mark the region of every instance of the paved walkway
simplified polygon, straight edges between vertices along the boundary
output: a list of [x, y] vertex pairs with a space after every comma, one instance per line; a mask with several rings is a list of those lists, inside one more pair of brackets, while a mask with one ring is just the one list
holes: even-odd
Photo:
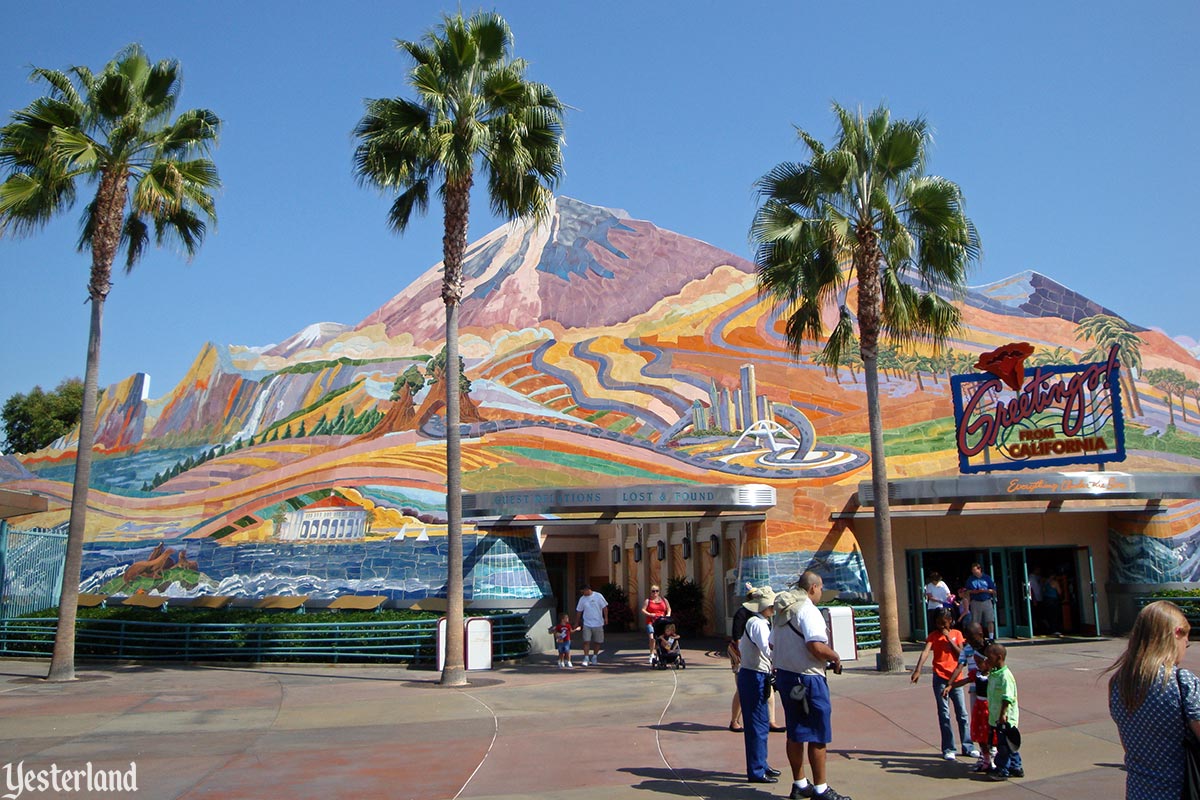
[[[442, 689], [434, 672], [399, 668], [307, 665], [232, 667], [82, 664], [74, 684], [44, 683], [45, 662], [0, 661], [0, 777], [14, 780], [17, 763], [26, 770], [126, 769], [136, 763], [137, 794], [23, 791], [19, 797], [274, 798], [645, 798], [653, 795], [716, 798], [787, 796], [788, 783], [760, 787], [744, 783], [743, 738], [726, 730], [733, 682], [725, 660], [701, 648], [685, 650], [688, 670], [649, 670], [641, 638], [630, 635], [611, 643], [598, 667], [557, 670], [553, 655], [540, 655], [488, 672], [472, 673], [468, 689]], [[1008, 659], [1020, 685], [1026, 778], [996, 784], [971, 775], [965, 762], [942, 762], [928, 672], [916, 687], [903, 675], [878, 675], [872, 655], [832, 679], [835, 734], [829, 757], [831, 783], [857, 800], [897, 798], [1118, 798], [1123, 796], [1122, 750], [1107, 711], [1101, 671], [1119, 655], [1123, 642], [1100, 640], [1013, 646]], [[783, 734], [771, 734], [771, 763], [787, 772]]]

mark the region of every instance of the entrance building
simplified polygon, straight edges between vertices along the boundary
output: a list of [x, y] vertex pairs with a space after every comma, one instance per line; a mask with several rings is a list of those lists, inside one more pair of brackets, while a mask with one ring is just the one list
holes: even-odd
[[[540, 548], [551, 594], [543, 606], [546, 619], [556, 619], [560, 613], [573, 614], [580, 584], [589, 583], [594, 589], [611, 582], [625, 590], [636, 622], [640, 622], [640, 608], [650, 585], [666, 585], [673, 578], [689, 579], [701, 588], [704, 598], [705, 634], [725, 634], [740, 596], [747, 542], [755, 540], [768, 511], [776, 505], [775, 489], [759, 484], [725, 485], [667, 483], [620, 487], [553, 489], [464, 494], [464, 516], [483, 531], [531, 531]], [[548, 624], [531, 618], [530, 635], [536, 643]]]
[[[1159, 515], [1163, 499], [1200, 497], [1200, 475], [1175, 473], [1059, 472], [1024, 472], [1019, 475], [979, 475], [950, 478], [896, 480], [888, 483], [901, 635], [922, 640], [927, 633], [924, 588], [929, 572], [937, 572], [956, 594], [964, 585], [974, 562], [993, 578], [997, 588], [997, 635], [1011, 637], [1027, 637], [1043, 633], [1090, 635], [1128, 628], [1136, 611], [1131, 596], [1141, 590], [1118, 578], [1122, 556], [1112, 546], [1122, 519]], [[871, 571], [874, 567], [873, 493], [869, 482], [859, 485], [858, 507], [834, 516], [852, 525]], [[1044, 587], [1053, 582], [1058, 596], [1035, 603], [1030, 578], [1036, 575]]]

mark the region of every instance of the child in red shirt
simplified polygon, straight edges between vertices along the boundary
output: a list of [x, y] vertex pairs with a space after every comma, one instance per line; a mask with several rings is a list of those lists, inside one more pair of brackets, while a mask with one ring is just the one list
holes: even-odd
[[972, 758], [978, 758], [980, 754], [971, 737], [965, 700], [961, 686], [945, 691], [957, 669], [964, 642], [963, 632], [953, 629], [953, 618], [949, 610], [942, 610], [935, 616], [935, 628], [928, 636], [926, 644], [911, 675], [911, 680], [914, 684], [918, 681], [921, 669], [927, 657], [933, 653], [933, 688], [941, 733], [941, 743], [943, 758], [952, 761], [956, 759], [954, 734], [949, 715], [949, 701], [954, 703], [963, 754]]
[[572, 633], [581, 629], [577, 627], [572, 628], [569, 615], [565, 613], [561, 615], [559, 624], [549, 629], [553, 633], [558, 654], [558, 668], [573, 668], [570, 655], [571, 639]]

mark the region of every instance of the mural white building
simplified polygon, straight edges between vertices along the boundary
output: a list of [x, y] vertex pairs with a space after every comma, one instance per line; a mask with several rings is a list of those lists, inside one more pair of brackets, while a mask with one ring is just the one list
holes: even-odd
[[332, 495], [286, 515], [279, 534], [280, 540], [289, 541], [338, 540], [342, 541], [362, 539], [366, 536], [367, 511], [360, 506], [336, 495]]

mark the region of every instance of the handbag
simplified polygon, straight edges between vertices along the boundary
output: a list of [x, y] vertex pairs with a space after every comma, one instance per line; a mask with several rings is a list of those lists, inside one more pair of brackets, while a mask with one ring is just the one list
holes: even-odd
[[1177, 683], [1180, 694], [1180, 708], [1183, 718], [1185, 731], [1183, 740], [1184, 762], [1184, 776], [1181, 794], [1181, 800], [1200, 800], [1200, 743], [1192, 729], [1184, 707], [1182, 683], [1180, 677], [1180, 671], [1177, 667], [1176, 674]]

